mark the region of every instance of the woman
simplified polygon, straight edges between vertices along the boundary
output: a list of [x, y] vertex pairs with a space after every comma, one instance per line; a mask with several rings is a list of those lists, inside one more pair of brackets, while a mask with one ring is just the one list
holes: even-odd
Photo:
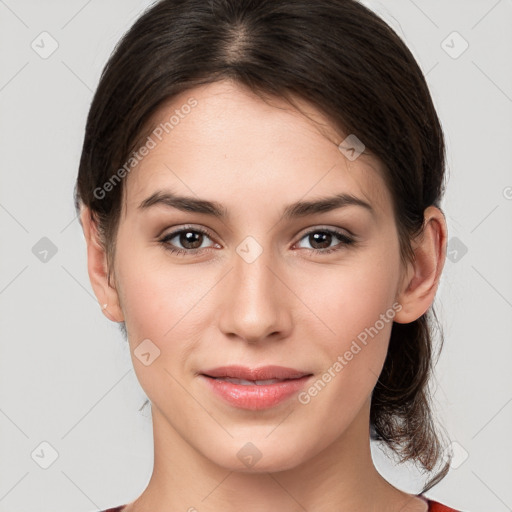
[[[141, 17], [120, 42], [104, 71], [89, 112], [75, 196], [87, 245], [89, 278], [106, 317], [120, 325], [129, 343], [136, 375], [151, 404], [154, 439], [154, 469], [146, 490], [134, 501], [109, 511], [299, 511], [453, 511], [423, 495], [447, 474], [449, 463], [433, 471], [446, 458], [431, 416], [427, 386], [433, 363], [434, 300], [446, 254], [447, 226], [439, 205], [444, 189], [445, 150], [442, 130], [421, 70], [402, 41], [379, 17], [354, 0], [161, 0]], [[433, 474], [419, 496], [403, 492], [386, 481], [373, 466], [369, 440], [379, 440], [406, 461], [411, 460]]]

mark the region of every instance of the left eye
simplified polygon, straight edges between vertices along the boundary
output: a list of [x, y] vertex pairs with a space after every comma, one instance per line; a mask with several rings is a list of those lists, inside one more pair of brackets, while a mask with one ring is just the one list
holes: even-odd
[[[300, 240], [307, 239], [308, 241], [313, 247], [304, 249], [317, 253], [326, 254], [340, 250], [345, 246], [351, 245], [355, 243], [354, 239], [340, 231], [329, 229], [317, 229], [307, 232]], [[331, 242], [337, 238], [341, 242], [331, 248], [330, 246]]]
[[[179, 255], [194, 254], [208, 248], [208, 246], [203, 245], [205, 237], [211, 238], [210, 234], [206, 231], [198, 228], [184, 228], [177, 231], [167, 234], [160, 241], [168, 251]], [[300, 240], [307, 239], [312, 247], [302, 249], [319, 254], [326, 254], [343, 249], [343, 247], [354, 244], [355, 240], [340, 231], [329, 229], [317, 229], [307, 232]], [[170, 242], [176, 238], [178, 243], [184, 248], [176, 247], [176, 243]], [[333, 248], [330, 244], [338, 238], [339, 242]]]

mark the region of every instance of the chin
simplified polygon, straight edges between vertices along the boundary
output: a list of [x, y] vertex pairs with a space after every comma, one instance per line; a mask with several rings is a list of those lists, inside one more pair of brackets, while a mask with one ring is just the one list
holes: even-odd
[[[255, 437], [251, 442], [245, 435], [243, 440], [235, 440], [228, 446], [218, 446], [220, 452], [205, 454], [211, 461], [227, 470], [242, 473], [249, 473], [253, 474], [284, 471], [292, 469], [301, 464], [307, 457], [303, 444], [299, 442], [295, 443], [288, 439], [288, 445], [285, 445], [284, 440], [276, 436], [273, 440], [262, 438], [259, 442]], [[303, 449], [300, 451], [296, 450], [299, 445]]]

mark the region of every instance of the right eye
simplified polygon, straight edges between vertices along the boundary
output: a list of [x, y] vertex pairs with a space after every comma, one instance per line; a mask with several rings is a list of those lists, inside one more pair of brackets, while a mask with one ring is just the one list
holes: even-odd
[[[200, 228], [192, 227], [185, 227], [167, 234], [161, 239], [159, 241], [164, 247], [167, 250], [178, 255], [196, 254], [202, 251], [208, 247], [203, 247], [203, 242], [205, 237], [212, 238], [209, 232]], [[183, 248], [176, 247], [177, 243], [181, 244]], [[170, 242], [175, 239], [177, 240], [173, 243]]]

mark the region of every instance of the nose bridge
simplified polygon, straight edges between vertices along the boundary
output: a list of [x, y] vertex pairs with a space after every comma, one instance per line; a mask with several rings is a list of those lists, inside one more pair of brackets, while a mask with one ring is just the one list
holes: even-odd
[[254, 238], [249, 236], [239, 244], [233, 257], [233, 269], [226, 284], [227, 300], [224, 304], [225, 309], [222, 313], [222, 328], [225, 334], [232, 333], [248, 341], [256, 341], [276, 332], [284, 330], [289, 325], [282, 322], [288, 316], [283, 307], [283, 297], [279, 295], [282, 291], [278, 280], [275, 275], [278, 271], [276, 262], [270, 248], [265, 248]]
[[275, 261], [272, 261], [272, 256], [270, 248], [263, 250], [263, 247], [251, 237], [251, 240], [243, 241], [237, 248], [237, 257], [234, 258], [235, 264], [233, 280], [236, 282], [232, 283], [237, 287], [237, 293], [242, 295], [239, 299], [247, 298], [247, 302], [256, 304], [259, 300], [264, 299], [265, 304], [271, 299], [272, 285], [275, 278], [269, 268], [275, 267]]

